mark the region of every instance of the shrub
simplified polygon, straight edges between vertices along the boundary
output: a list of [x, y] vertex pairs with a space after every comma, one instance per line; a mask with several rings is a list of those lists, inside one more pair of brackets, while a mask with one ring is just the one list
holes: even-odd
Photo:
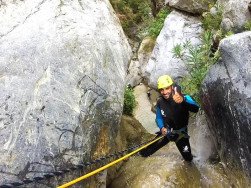
[[202, 82], [206, 75], [210, 66], [216, 62], [219, 58], [219, 51], [216, 51], [214, 54], [211, 50], [213, 42], [212, 38], [213, 36], [211, 31], [205, 31], [201, 37], [202, 43], [200, 46], [195, 46], [197, 47], [192, 46], [189, 42], [183, 45], [184, 50], [188, 51], [181, 57], [188, 63], [189, 69], [189, 76], [186, 77], [181, 80], [180, 85], [182, 86], [184, 93], [188, 93], [193, 96], [196, 100], [196, 101], [200, 102], [199, 97], [199, 92]]
[[171, 10], [167, 8], [163, 8], [157, 15], [155, 19], [150, 23], [147, 30], [148, 30], [148, 34], [156, 39], [164, 25], [165, 18], [166, 18], [168, 14], [170, 14]]
[[[199, 93], [201, 86], [202, 82], [204, 79], [208, 71], [209, 67], [213, 64], [218, 61], [219, 57], [219, 51], [218, 51], [211, 57], [203, 57], [203, 53], [200, 48], [196, 49], [200, 52], [195, 54], [199, 57], [195, 57], [201, 62], [198, 64], [194, 64], [190, 65], [190, 75], [182, 79], [180, 85], [182, 86], [184, 93], [188, 93], [192, 96], [200, 103]], [[205, 61], [209, 60], [208, 61], [208, 62]]]
[[176, 44], [172, 50], [172, 52], [174, 55], [174, 57], [178, 58], [182, 58], [183, 53], [183, 49], [181, 44]]
[[151, 3], [147, 0], [110, 0], [111, 3], [120, 20], [122, 26], [124, 31], [129, 37], [133, 37], [139, 28], [139, 25], [146, 20], [149, 19], [151, 11]]
[[123, 114], [131, 116], [133, 115], [133, 111], [136, 106], [136, 102], [135, 97], [133, 91], [134, 90], [130, 88], [126, 88], [125, 91], [124, 95], [124, 99]]
[[220, 29], [222, 27], [220, 27], [222, 19], [223, 9], [221, 6], [217, 5], [215, 6], [216, 12], [217, 13], [213, 14], [209, 13], [211, 12], [207, 12], [203, 13], [203, 17], [202, 22], [203, 28], [206, 30], [214, 30], [216, 31]]

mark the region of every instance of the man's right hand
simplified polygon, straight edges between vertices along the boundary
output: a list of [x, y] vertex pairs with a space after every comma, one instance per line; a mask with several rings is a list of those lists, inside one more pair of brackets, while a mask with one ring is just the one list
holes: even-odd
[[179, 104], [182, 103], [184, 99], [183, 100], [183, 96], [179, 94], [181, 93], [177, 92], [177, 87], [175, 87], [174, 90], [173, 100], [176, 101], [174, 102]]
[[164, 126], [161, 130], [162, 135], [165, 136], [167, 135], [167, 130]]

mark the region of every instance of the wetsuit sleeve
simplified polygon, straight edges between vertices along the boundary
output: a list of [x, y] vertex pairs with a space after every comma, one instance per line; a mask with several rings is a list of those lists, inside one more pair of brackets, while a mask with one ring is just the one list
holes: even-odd
[[188, 109], [190, 111], [195, 113], [198, 112], [199, 108], [199, 106], [192, 97], [188, 95], [184, 95], [184, 103]]
[[164, 121], [162, 117], [160, 108], [157, 106], [156, 113], [156, 123], [160, 130], [161, 129], [164, 127]]

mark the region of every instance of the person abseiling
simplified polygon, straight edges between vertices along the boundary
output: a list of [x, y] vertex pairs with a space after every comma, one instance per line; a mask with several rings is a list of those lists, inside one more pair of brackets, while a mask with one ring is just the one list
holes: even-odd
[[191, 151], [187, 127], [189, 118], [189, 111], [196, 113], [199, 109], [198, 105], [191, 96], [187, 95], [183, 95], [181, 92], [181, 87], [173, 82], [172, 78], [167, 75], [163, 75], [158, 78], [157, 87], [161, 95], [158, 99], [157, 103], [156, 116], [156, 123], [160, 130], [159, 134], [156, 136], [158, 137], [162, 135], [164, 136], [161, 140], [149, 146], [140, 152], [141, 155], [145, 157], [149, 156], [164, 146], [170, 141], [174, 141], [178, 149], [185, 161], [192, 161], [193, 157]]

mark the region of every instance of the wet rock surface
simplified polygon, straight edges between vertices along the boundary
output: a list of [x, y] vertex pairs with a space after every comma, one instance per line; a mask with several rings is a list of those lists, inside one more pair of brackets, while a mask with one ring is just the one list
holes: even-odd
[[236, 165], [240, 168], [244, 169], [251, 176], [251, 136], [251, 99], [251, 77], [250, 73], [251, 67], [251, 32], [246, 32], [224, 39], [220, 44], [220, 49], [222, 56], [221, 60], [211, 68], [204, 82], [202, 93], [203, 106], [207, 116], [210, 121], [210, 129], [215, 136], [215, 142], [221, 158], [224, 162]]

